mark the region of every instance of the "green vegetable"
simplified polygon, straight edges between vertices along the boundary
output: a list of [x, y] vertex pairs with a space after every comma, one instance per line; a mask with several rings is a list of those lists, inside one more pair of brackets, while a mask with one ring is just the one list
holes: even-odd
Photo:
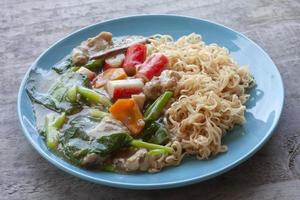
[[100, 118], [96, 118], [88, 116], [80, 115], [78, 116], [77, 116], [70, 121], [69, 124], [72, 127], [78, 127], [83, 129], [84, 130], [90, 129], [96, 126], [101, 120]]
[[70, 71], [75, 72], [81, 67], [76, 66], [72, 66], [70, 69]]
[[110, 114], [106, 112], [101, 111], [98, 109], [90, 109], [89, 111], [89, 115], [92, 117], [98, 118], [102, 118], [106, 116], [109, 116]]
[[70, 102], [75, 103], [77, 100], [77, 86], [72, 86], [74, 87], [69, 88], [66, 95], [67, 98]]
[[168, 154], [167, 153], [164, 149], [155, 149], [153, 150], [152, 150], [146, 153], [148, 154], [146, 155], [153, 156], [164, 154]]
[[140, 135], [144, 142], [145, 141], [149, 141], [150, 139], [160, 127], [161, 125], [159, 123], [155, 122], [151, 123], [147, 123], [144, 129]]
[[100, 71], [101, 68], [103, 64], [103, 59], [97, 59], [93, 60], [90, 60], [85, 66], [86, 68], [92, 71], [96, 72]]
[[151, 122], [157, 120], [160, 116], [163, 110], [173, 95], [173, 93], [169, 91], [167, 91], [159, 97], [151, 106], [149, 106], [144, 115], [145, 121]]
[[85, 156], [92, 153], [96, 153], [97, 154], [101, 152], [103, 148], [104, 150], [105, 148], [105, 146], [96, 142], [97, 141], [92, 141], [84, 140], [80, 138], [71, 138], [65, 143], [63, 143], [63, 151], [65, 156], [71, 161], [77, 164], [80, 164]]
[[131, 146], [139, 148], [145, 148], [149, 150], [161, 149], [165, 151], [166, 153], [171, 154], [173, 153], [173, 148], [165, 146], [154, 144], [146, 142], [144, 142], [141, 140], [132, 140], [130, 144]]
[[39, 73], [32, 71], [27, 82], [26, 89], [29, 96], [30, 96], [31, 100], [44, 106], [49, 109], [53, 110], [57, 112], [65, 112], [68, 114], [76, 113], [82, 109], [82, 105], [75, 101], [76, 98], [74, 86], [85, 86], [85, 87], [89, 86], [89, 80], [84, 76], [80, 74], [68, 71], [59, 78], [50, 88], [47, 93], [43, 93], [39, 92], [36, 88], [39, 83], [37, 78], [42, 76]]
[[64, 142], [63, 148], [65, 156], [74, 162], [80, 164], [85, 156], [89, 154], [94, 153], [105, 159], [105, 158], [109, 157], [112, 153], [120, 149], [129, 145], [132, 138], [126, 133], [114, 133], [114, 134], [106, 136], [104, 136], [96, 140], [90, 141], [85, 140], [81, 138], [70, 138], [65, 144]]
[[77, 131], [78, 137], [74, 134], [67, 140], [63, 144], [63, 148], [65, 156], [77, 164], [81, 164], [84, 157], [90, 154], [94, 153], [101, 157], [103, 161], [107, 158], [113, 153], [123, 148], [130, 147], [130, 146], [138, 148], [145, 148], [149, 150], [158, 150], [162, 151], [167, 154], [173, 153], [173, 149], [170, 147], [153, 144], [134, 139], [126, 132], [121, 132], [110, 134], [112, 135], [103, 136], [99, 139], [90, 141], [85, 139], [85, 138], [79, 135], [83, 134]]
[[89, 140], [89, 136], [86, 134], [85, 130], [91, 129], [97, 125], [100, 121], [100, 120], [101, 119], [92, 117], [79, 115], [80, 116], [77, 116], [71, 120], [70, 120], [68, 124], [68, 128], [64, 131], [62, 137], [61, 135], [60, 141], [64, 144], [66, 144], [70, 139], [75, 138], [79, 138], [83, 140]]
[[59, 74], [61, 74], [65, 72], [70, 68], [73, 67], [72, 61], [70, 57], [70, 55], [68, 55], [59, 62], [52, 67], [53, 70], [55, 71]]
[[117, 168], [113, 165], [111, 164], [106, 164], [101, 167], [101, 168], [103, 171], [114, 172], [118, 172]]
[[53, 110], [57, 112], [61, 112], [66, 110], [65, 108], [60, 106], [61, 105], [57, 105], [55, 101], [52, 97], [47, 94], [41, 93], [36, 91], [35, 87], [31, 87], [29, 86], [30, 84], [28, 82], [26, 90], [31, 100], [37, 103], [42, 105], [51, 110]]
[[75, 86], [89, 86], [89, 81], [85, 76], [81, 74], [68, 71], [68, 72], [64, 74], [53, 84], [49, 90], [49, 94], [56, 100], [59, 102], [65, 101], [66, 99], [66, 94], [68, 94], [68, 92], [72, 87], [72, 90], [76, 91]]
[[84, 87], [80, 87], [80, 85], [77, 89], [78, 93], [83, 97], [86, 98], [87, 101], [91, 103], [95, 103], [97, 104], [99, 103], [104, 105], [105, 106], [110, 107], [112, 104], [108, 98], [91, 89]]
[[75, 138], [79, 138], [83, 140], [89, 140], [89, 137], [82, 128], [83, 127], [79, 127], [73, 126], [69, 128], [64, 131], [62, 137], [61, 135], [60, 142], [61, 140], [62, 144], [66, 144], [70, 139]]
[[60, 116], [56, 116], [55, 118], [54, 114], [50, 114], [46, 116], [45, 121], [46, 143], [49, 149], [55, 150], [57, 148], [59, 141], [59, 137], [60, 133], [59, 130], [63, 125], [65, 121], [66, 116], [63, 112]]
[[148, 121], [141, 135], [142, 140], [145, 141], [156, 144], [162, 144], [160, 145], [166, 144], [169, 140], [169, 134], [166, 128], [164, 128], [164, 126], [156, 122], [149, 123]]
[[168, 142], [169, 138], [169, 134], [166, 128], [162, 126], [160, 126], [158, 130], [154, 133], [148, 141], [148, 142], [158, 144], [166, 144]]
[[121, 132], [119, 133], [115, 133], [108, 136], [104, 136], [98, 139], [97, 142], [100, 144], [104, 145], [106, 148], [101, 151], [100, 155], [105, 156], [110, 154], [124, 147], [127, 147], [130, 143], [132, 141], [132, 137], [127, 133]]

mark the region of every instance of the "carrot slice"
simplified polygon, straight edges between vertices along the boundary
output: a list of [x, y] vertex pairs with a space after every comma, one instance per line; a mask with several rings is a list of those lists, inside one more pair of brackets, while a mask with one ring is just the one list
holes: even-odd
[[99, 88], [103, 86], [110, 80], [120, 80], [125, 79], [127, 78], [127, 74], [125, 72], [123, 68], [110, 68], [105, 71], [97, 76], [94, 80], [94, 86], [95, 88]]
[[143, 116], [136, 101], [131, 98], [129, 99], [118, 99], [109, 109], [110, 112], [115, 119], [119, 120], [129, 129], [132, 134], [132, 135], [136, 135], [140, 133], [144, 127], [145, 123], [143, 119]]

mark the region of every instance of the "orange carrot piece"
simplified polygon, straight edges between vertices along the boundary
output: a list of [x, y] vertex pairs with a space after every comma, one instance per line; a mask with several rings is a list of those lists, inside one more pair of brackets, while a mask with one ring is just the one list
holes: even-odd
[[95, 88], [99, 88], [103, 86], [108, 82], [106, 81], [113, 80], [120, 80], [125, 79], [127, 78], [127, 74], [125, 72], [123, 68], [110, 68], [105, 71], [97, 76], [94, 81], [94, 86]]
[[143, 119], [143, 116], [136, 101], [131, 98], [129, 99], [118, 99], [109, 109], [110, 112], [114, 118], [121, 121], [130, 131], [133, 135], [136, 135], [140, 133], [144, 127], [145, 123]]

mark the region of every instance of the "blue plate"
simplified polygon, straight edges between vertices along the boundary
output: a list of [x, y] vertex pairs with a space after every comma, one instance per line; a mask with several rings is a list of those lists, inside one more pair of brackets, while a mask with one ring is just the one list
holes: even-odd
[[[146, 15], [142, 16], [133, 16], [111, 20], [95, 24], [82, 29], [71, 34], [56, 43], [46, 50], [32, 65], [25, 76], [20, 87], [18, 98], [18, 115], [24, 133], [26, 137], [36, 150], [46, 159], [59, 168], [69, 173], [86, 180], [111, 186], [135, 189], [155, 189], [177, 187], [199, 182], [214, 177], [231, 169], [247, 159], [255, 153], [270, 137], [279, 119], [283, 105], [284, 95], [284, 91], [281, 77], [276, 67], [268, 55], [255, 43], [243, 35], [233, 30], [218, 24], [204, 20], [181, 16], [163, 15]], [[166, 168], [159, 173], [151, 174], [147, 173], [129, 174], [119, 174], [104, 172], [94, 172], [81, 169], [64, 161], [49, 151], [35, 129], [35, 121], [30, 100], [25, 91], [25, 86], [29, 71], [36, 68], [48, 70], [58, 61], [66, 55], [70, 53], [71, 49], [87, 38], [95, 35], [102, 31], [108, 31], [112, 32], [114, 36], [118, 36], [135, 34], [148, 36], [155, 34], [167, 34], [171, 35], [175, 38], [195, 32], [202, 35], [203, 40], [207, 43], [216, 43], [229, 49], [231, 54], [240, 65], [248, 65], [256, 80], [257, 86], [250, 91], [251, 97], [247, 104], [246, 119], [246, 123], [241, 127], [236, 128], [225, 136], [224, 142], [229, 148], [228, 152], [206, 161], [201, 161], [189, 158], [184, 160], [179, 166]]]

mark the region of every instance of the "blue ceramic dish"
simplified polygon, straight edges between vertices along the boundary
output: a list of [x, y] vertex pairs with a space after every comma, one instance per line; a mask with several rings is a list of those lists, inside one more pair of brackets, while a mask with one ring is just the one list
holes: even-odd
[[[18, 98], [18, 115], [24, 133], [27, 139], [40, 154], [46, 159], [59, 168], [71, 174], [86, 180], [111, 186], [134, 189], [155, 189], [177, 187], [199, 182], [214, 177], [231, 169], [247, 159], [263, 146], [263, 145], [270, 137], [279, 119], [283, 105], [284, 95], [284, 91], [281, 77], [276, 67], [268, 55], [257, 45], [252, 41], [240, 33], [218, 24], [204, 20], [181, 16], [163, 15], [145, 15], [143, 16], [133, 16], [111, 20], [92, 25], [75, 32], [69, 35], [56, 43], [46, 50], [32, 65], [25, 76], [20, 87]], [[167, 34], [171, 35], [175, 38], [194, 32], [202, 35], [203, 40], [207, 43], [216, 43], [229, 49], [235, 60], [241, 65], [248, 65], [256, 80], [257, 86], [250, 91], [251, 97], [247, 104], [246, 123], [241, 127], [237, 127], [225, 136], [224, 142], [229, 148], [228, 152], [215, 157], [209, 160], [201, 161], [189, 158], [185, 159], [179, 166], [166, 168], [159, 173], [151, 174], [147, 173], [129, 174], [118, 174], [106, 172], [98, 172], [88, 171], [69, 164], [49, 151], [35, 128], [35, 121], [30, 100], [24, 90], [29, 71], [36, 68], [48, 70], [58, 61], [70, 52], [72, 48], [76, 46], [82, 41], [99, 33], [101, 31], [111, 31], [115, 36], [130, 35], [135, 34], [148, 36], [154, 34]]]

